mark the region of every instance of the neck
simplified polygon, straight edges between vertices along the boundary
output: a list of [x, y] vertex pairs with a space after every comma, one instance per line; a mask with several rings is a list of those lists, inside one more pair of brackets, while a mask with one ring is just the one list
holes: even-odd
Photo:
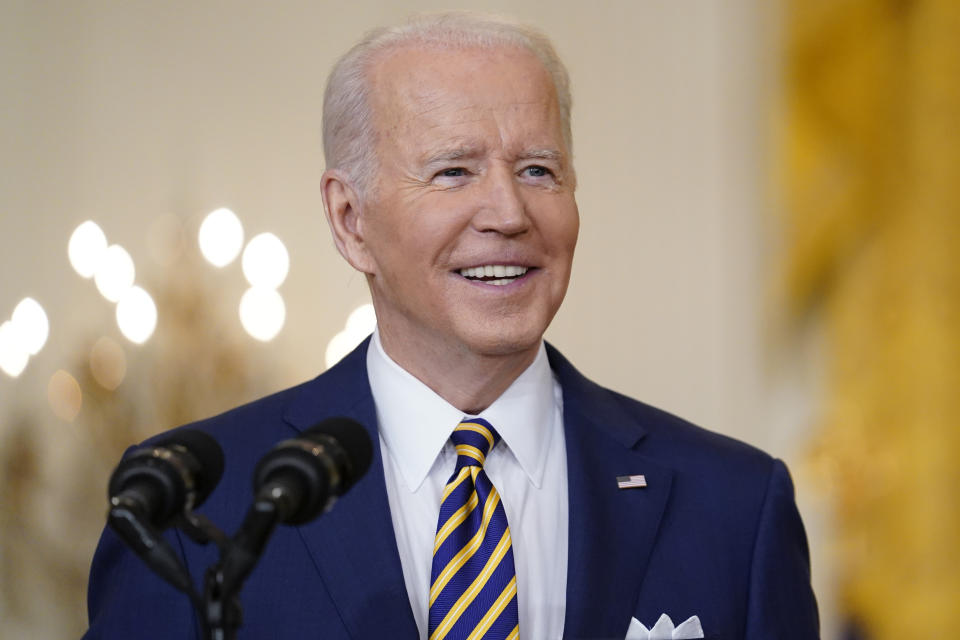
[[411, 341], [408, 337], [400, 338], [380, 327], [380, 340], [386, 354], [400, 366], [427, 386], [450, 404], [466, 414], [475, 415], [489, 407], [533, 362], [539, 349], [539, 342], [526, 349], [503, 354], [477, 354], [466, 348], [451, 349], [433, 342], [422, 344]]

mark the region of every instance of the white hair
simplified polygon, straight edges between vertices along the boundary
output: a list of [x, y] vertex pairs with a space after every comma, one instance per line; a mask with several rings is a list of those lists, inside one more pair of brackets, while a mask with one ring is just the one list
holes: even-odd
[[371, 89], [367, 74], [373, 63], [387, 51], [410, 45], [420, 45], [456, 48], [474, 48], [521, 47], [536, 56], [550, 76], [555, 89], [561, 120], [562, 134], [567, 153], [572, 155], [572, 137], [570, 119], [572, 102], [567, 71], [547, 37], [537, 30], [500, 17], [461, 12], [418, 15], [398, 26], [380, 28], [370, 32], [337, 61], [328, 78], [323, 104], [323, 145], [327, 169], [340, 169], [362, 197], [368, 194], [377, 164], [376, 149], [377, 137], [369, 94]]

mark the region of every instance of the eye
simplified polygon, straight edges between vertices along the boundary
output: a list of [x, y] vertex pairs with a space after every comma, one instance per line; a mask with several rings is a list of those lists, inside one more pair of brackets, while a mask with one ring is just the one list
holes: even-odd
[[465, 167], [449, 167], [441, 169], [434, 174], [431, 181], [436, 185], [445, 188], [450, 188], [462, 186], [468, 182], [472, 172]]
[[529, 177], [536, 178], [545, 177], [553, 175], [552, 170], [540, 165], [531, 165], [524, 168], [522, 173], [524, 173]]

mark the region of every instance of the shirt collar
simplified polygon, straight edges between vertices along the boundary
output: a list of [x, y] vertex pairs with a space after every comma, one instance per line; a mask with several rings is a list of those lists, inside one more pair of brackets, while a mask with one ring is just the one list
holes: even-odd
[[[378, 331], [375, 331], [367, 355], [367, 366], [370, 386], [375, 401], [380, 433], [394, 462], [410, 491], [418, 490], [449, 438], [451, 432], [465, 415], [392, 360], [383, 349]], [[506, 444], [534, 486], [541, 487], [545, 463], [544, 453], [557, 430], [555, 423], [558, 396], [544, 345], [542, 341], [534, 361], [490, 407], [478, 414], [496, 428], [504, 441], [497, 449]]]

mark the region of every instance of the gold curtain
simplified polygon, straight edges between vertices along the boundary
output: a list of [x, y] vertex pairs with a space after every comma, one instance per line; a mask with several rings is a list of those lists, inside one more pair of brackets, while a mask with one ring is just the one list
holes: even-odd
[[835, 505], [839, 530], [841, 612], [858, 623], [872, 640], [960, 637], [960, 0], [788, 0], [786, 27], [785, 108], [782, 151], [786, 204], [784, 268], [790, 315], [798, 322], [821, 322], [825, 328], [828, 365], [826, 398], [814, 459]]

